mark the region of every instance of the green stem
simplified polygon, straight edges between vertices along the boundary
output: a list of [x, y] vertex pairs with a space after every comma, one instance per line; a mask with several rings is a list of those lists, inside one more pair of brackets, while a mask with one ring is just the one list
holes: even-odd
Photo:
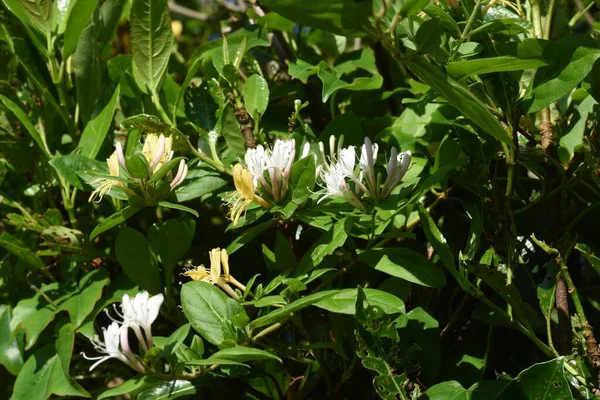
[[166, 112], [162, 106], [158, 93], [154, 90], [152, 90], [151, 93], [151, 98], [154, 105], [159, 115], [163, 120], [165, 122], [174, 127], [175, 127], [174, 121], [171, 120]]
[[572, 301], [579, 321], [579, 325], [583, 333], [584, 337], [587, 341], [592, 340], [595, 342], [593, 331], [587, 319], [576, 287], [573, 282], [566, 264], [564, 261], [560, 260], [561, 270], [561, 274], [567, 286], [569, 295], [570, 295]]
[[[543, 38], [547, 40], [550, 38], [551, 27], [552, 25], [552, 20], [556, 4], [556, 0], [550, 0], [548, 5], [547, 8], [546, 17], [543, 35]], [[594, 2], [589, 2], [592, 3]]]
[[590, 1], [590, 2], [586, 7], [575, 14], [569, 22], [568, 24], [569, 28], [572, 28], [577, 22], [580, 18], [588, 12], [590, 8], [594, 6], [595, 2], [594, 1]]
[[261, 331], [256, 335], [251, 338], [251, 340], [253, 343], [257, 341], [264, 336], [275, 331], [279, 329], [291, 318], [292, 314], [290, 314], [286, 319], [280, 322], [271, 325]]

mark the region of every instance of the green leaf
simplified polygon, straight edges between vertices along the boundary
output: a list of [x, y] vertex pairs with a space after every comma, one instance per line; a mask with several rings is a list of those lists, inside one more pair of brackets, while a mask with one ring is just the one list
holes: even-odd
[[0, 365], [3, 365], [11, 374], [16, 375], [18, 374], [22, 367], [24, 362], [23, 357], [23, 351], [22, 336], [19, 331], [15, 332], [11, 331], [10, 323], [12, 315], [11, 308], [6, 305], [0, 305]]
[[398, 333], [390, 317], [384, 313], [380, 307], [370, 305], [362, 288], [359, 286], [356, 304], [355, 327], [354, 333], [357, 341], [357, 354], [360, 358], [364, 367], [377, 373], [373, 385], [378, 395], [384, 399], [408, 398], [404, 387], [408, 382], [406, 374], [402, 372], [403, 364], [400, 360], [408, 355], [402, 353]]
[[183, 366], [211, 366], [216, 365], [235, 366], [250, 367], [247, 365], [236, 361], [213, 358], [207, 359], [200, 359], [192, 360], [180, 363], [177, 365], [178, 367]]
[[560, 357], [550, 361], [536, 364], [524, 370], [499, 393], [498, 398], [505, 399], [549, 400], [554, 399], [562, 399], [567, 400], [573, 398], [569, 383], [565, 374], [564, 365], [566, 361], [564, 357]]
[[171, 47], [173, 43], [173, 32], [171, 27], [170, 14], [166, 0], [133, 0], [130, 13], [131, 35], [131, 49], [133, 56], [133, 75], [138, 86], [144, 93], [157, 93], [163, 83], [171, 52]]
[[46, 142], [45, 136], [42, 136], [36, 129], [23, 109], [21, 104], [18, 104], [8, 97], [0, 94], [0, 100], [6, 107], [21, 123], [25, 128], [31, 137], [42, 151], [46, 157], [50, 157], [50, 151]]
[[[358, 293], [358, 289], [345, 289], [332, 296], [318, 302], [314, 306], [336, 313], [355, 315], [355, 309]], [[403, 301], [397, 297], [381, 290], [366, 288], [363, 289], [367, 300], [371, 305], [380, 307], [385, 314], [405, 313], [405, 306]]]
[[142, 391], [137, 397], [138, 400], [169, 400], [181, 397], [193, 395], [197, 393], [196, 388], [192, 383], [186, 380], [175, 380], [168, 382], [162, 382]]
[[335, 223], [331, 229], [323, 234], [304, 255], [300, 261], [297, 270], [293, 272], [298, 276], [307, 273], [320, 264], [326, 256], [333, 254], [335, 250], [344, 245], [350, 231], [354, 222], [353, 218], [350, 217], [346, 217]]
[[404, 18], [417, 14], [423, 10], [429, 3], [429, 0], [403, 0], [400, 9], [400, 15]]
[[534, 69], [548, 65], [547, 61], [539, 59], [523, 59], [511, 56], [501, 56], [489, 58], [481, 58], [470, 60], [451, 62], [446, 65], [446, 70], [450, 75], [459, 80], [475, 75], [497, 72], [519, 71], [527, 69]]
[[68, 183], [81, 190], [85, 189], [81, 180], [90, 181], [98, 175], [108, 175], [108, 169], [106, 163], [97, 161], [82, 155], [73, 153], [63, 156], [58, 156], [49, 161], [49, 163]]
[[190, 328], [190, 324], [185, 324], [180, 327], [174, 332], [171, 335], [164, 343], [162, 346], [163, 350], [160, 356], [168, 357], [176, 351], [186, 338], [189, 332]]
[[155, 383], [156, 379], [151, 377], [145, 376], [139, 376], [132, 379], [128, 380], [121, 384], [105, 391], [100, 394], [97, 399], [100, 400], [107, 398], [114, 398], [117, 396], [125, 394], [131, 395], [139, 392]]
[[101, 298], [103, 289], [110, 281], [107, 272], [102, 269], [94, 270], [87, 274], [80, 280], [76, 282], [76, 288], [72, 291], [70, 295], [64, 302], [60, 304], [60, 310], [66, 310], [69, 314], [73, 325], [76, 329], [81, 325], [89, 314], [93, 311], [96, 304]]
[[230, 298], [218, 288], [209, 283], [198, 281], [192, 281], [183, 285], [181, 291], [181, 301], [184, 314], [195, 330], [199, 333], [209, 342], [217, 346], [225, 340], [231, 340], [237, 343], [241, 338], [241, 334], [232, 323], [232, 319], [237, 315], [245, 315], [245, 311], [241, 305], [236, 301]]
[[434, 381], [438, 373], [441, 357], [439, 322], [428, 312], [419, 306], [406, 314], [400, 316], [394, 321], [397, 329], [399, 337], [408, 342], [413, 349], [417, 348], [410, 354], [419, 364], [424, 377], [429, 381]]
[[455, 258], [444, 236], [434, 222], [427, 210], [421, 205], [419, 207], [419, 215], [422, 226], [427, 239], [433, 247], [437, 254], [439, 255], [440, 259], [449, 271], [456, 271]]
[[35, 269], [44, 267], [45, 265], [44, 261], [33, 251], [30, 248], [30, 247], [17, 238], [13, 236], [6, 232], [3, 232], [0, 236], [0, 246], [16, 256]]
[[208, 359], [214, 358], [226, 360], [230, 360], [240, 362], [270, 360], [275, 360], [281, 363], [282, 361], [279, 357], [269, 352], [259, 349], [241, 346], [237, 346], [235, 347], [225, 348], [211, 355]]
[[64, 31], [63, 54], [64, 59], [66, 59], [74, 52], [83, 31], [88, 23], [91, 19], [98, 4], [99, 0], [76, 0], [68, 16], [68, 19]]
[[164, 201], [160, 201], [158, 204], [159, 206], [167, 208], [174, 209], [192, 214], [193, 215], [197, 218], [199, 217], [199, 213], [195, 210], [186, 206], [179, 204]]
[[243, 158], [246, 153], [246, 142], [240, 128], [240, 125], [235, 114], [233, 107], [229, 105], [226, 105], [222, 112], [217, 125], [216, 130], [219, 135], [223, 136], [227, 144], [227, 148], [234, 156]]
[[[42, 332], [54, 318], [56, 312], [56, 308], [48, 303], [37, 293], [33, 297], [20, 300], [15, 307], [13, 311], [13, 316], [11, 322], [11, 330], [16, 333], [18, 328], [22, 328], [25, 332], [25, 350], [29, 350], [36, 342]], [[59, 286], [55, 283], [54, 286], [45, 285], [41, 288], [47, 294], [51, 288], [55, 289]]]
[[323, 83], [322, 98], [324, 104], [332, 94], [341, 89], [356, 91], [362, 91], [380, 89], [383, 83], [383, 79], [380, 74], [376, 74], [371, 77], [361, 77], [354, 79], [351, 84], [343, 80], [339, 77], [335, 70], [331, 72], [331, 69], [326, 63], [322, 62], [319, 65], [318, 76]]
[[256, 319], [250, 323], [250, 328], [255, 329], [264, 326], [276, 323], [284, 319], [292, 313], [293, 313], [316, 303], [337, 293], [337, 290], [330, 290], [316, 293], [301, 298], [281, 308], [276, 309], [268, 314]]
[[117, 86], [109, 101], [99, 114], [94, 117], [86, 124], [79, 142], [79, 146], [81, 149], [81, 155], [94, 159], [98, 153], [112, 124], [114, 112], [115, 112], [120, 91], [120, 87]]
[[331, 32], [335, 34], [353, 37], [358, 36], [364, 36], [366, 28], [370, 26], [369, 18], [372, 14], [372, 7], [370, 1], [337, 0], [332, 0], [313, 2], [299, 2], [295, 0], [265, 0], [261, 3], [270, 10], [275, 12], [301, 25], [309, 26]]
[[[74, 51], [71, 62], [75, 78], [77, 93], [77, 102], [80, 118], [87, 124], [96, 109], [97, 99], [106, 99], [107, 104], [109, 92], [105, 88], [113, 89], [113, 86], [106, 85], [103, 81], [106, 66], [105, 57], [103, 50], [112, 39], [122, 14], [125, 3], [119, 0], [106, 0], [94, 13], [92, 19], [80, 35], [77, 41], [77, 45]], [[121, 84], [121, 89], [125, 88]]]
[[291, 170], [289, 183], [291, 190], [291, 201], [298, 206], [302, 205], [311, 195], [315, 184], [316, 167], [314, 158], [311, 153], [308, 156], [294, 163]]
[[52, 395], [63, 396], [71, 396], [92, 397], [88, 393], [69, 377], [68, 373], [74, 342], [74, 327], [68, 323], [59, 328], [55, 346], [49, 345], [43, 347], [29, 357], [17, 377], [13, 390], [12, 400], [44, 400]]
[[[211, 193], [213, 193], [228, 184], [228, 181], [222, 178], [217, 172], [203, 170], [201, 171], [190, 171], [184, 185], [176, 189], [175, 193], [177, 200], [179, 203], [202, 197]], [[187, 179], [191, 180], [189, 183]], [[196, 172], [202, 172], [199, 174]]]
[[220, 111], [223, 107], [224, 101], [223, 95], [219, 83], [214, 79], [209, 80], [204, 80], [200, 86], [191, 85], [186, 88], [184, 94], [185, 114], [189, 121], [198, 129], [205, 132], [209, 132], [215, 130], [220, 116]]
[[419, 284], [424, 286], [438, 288], [445, 286], [446, 280], [443, 270], [424, 256], [407, 248], [387, 248], [383, 249], [368, 250], [358, 255], [360, 260], [375, 269], [396, 277], [404, 279], [410, 282]]
[[238, 235], [230, 244], [226, 249], [228, 254], [231, 255], [253, 239], [261, 233], [276, 223], [276, 220], [270, 220], [262, 223], [246, 230]]
[[39, 31], [45, 35], [48, 35], [50, 30], [50, 21], [52, 6], [52, 0], [21, 0], [20, 3], [23, 9], [29, 18], [32, 25], [36, 27]]
[[430, 63], [425, 59], [419, 56], [413, 56], [408, 62], [409, 67], [415, 74], [419, 76], [439, 94], [482, 129], [504, 143], [512, 144], [510, 137], [500, 123], [484, 106], [480, 101], [476, 98], [464, 87], [444, 73], [441, 69]]
[[588, 96], [579, 104], [571, 119], [569, 126], [565, 134], [560, 138], [558, 152], [561, 162], [568, 163], [573, 158], [574, 154], [582, 145], [583, 136], [586, 129], [587, 122], [593, 112], [595, 106], [598, 104], [592, 96]]
[[115, 251], [116, 257], [124, 272], [133, 282], [139, 285], [142, 289], [146, 290], [152, 294], [162, 293], [162, 284], [156, 259], [152, 253], [149, 242], [143, 234], [129, 227], [124, 227], [120, 229], [115, 242]]
[[319, 66], [314, 66], [302, 60], [299, 59], [294, 62], [290, 62], [288, 69], [288, 72], [293, 79], [299, 79], [302, 83], [306, 84], [309, 77], [315, 74], [319, 71]]
[[193, 240], [196, 226], [195, 220], [187, 219], [182, 221], [174, 219], [171, 219], [159, 225], [155, 224], [148, 233], [148, 238], [153, 247], [158, 251], [166, 279], [171, 279], [175, 267], [177, 263], [185, 254], [189, 249]]
[[600, 58], [600, 45], [597, 41], [586, 35], [576, 35], [566, 37], [557, 43], [547, 46], [544, 52], [552, 62], [550, 65], [539, 69], [536, 73], [532, 86], [526, 96], [523, 104], [529, 114], [538, 111], [567, 94], [579, 84], [591, 71], [595, 62]]
[[119, 211], [113, 214], [105, 219], [96, 226], [90, 234], [90, 241], [92, 240], [104, 232], [124, 222], [130, 218], [138, 212], [142, 208], [130, 205], [125, 207]]
[[269, 99], [269, 88], [264, 78], [257, 74], [253, 74], [247, 80], [244, 88], [243, 97], [245, 106], [251, 117], [257, 122], [267, 109]]

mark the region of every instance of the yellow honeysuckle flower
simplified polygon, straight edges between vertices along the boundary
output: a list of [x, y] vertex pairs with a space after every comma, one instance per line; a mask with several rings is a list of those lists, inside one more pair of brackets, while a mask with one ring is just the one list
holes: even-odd
[[253, 175], [242, 164], [238, 163], [233, 167], [232, 174], [236, 191], [232, 196], [229, 201], [231, 207], [230, 216], [235, 227], [241, 216], [252, 202], [255, 202], [266, 208], [270, 208], [270, 205], [261, 197], [255, 194], [254, 179]]
[[[211, 265], [208, 271], [203, 264], [193, 269], [189, 269], [184, 272], [183, 275], [188, 276], [193, 280], [202, 281], [221, 286], [227, 283], [230, 279], [228, 259], [228, 255], [226, 249], [215, 248], [209, 252], [210, 263]], [[224, 274], [220, 274], [223, 270]]]
[[[101, 201], [104, 195], [108, 193], [113, 186], [117, 186], [124, 187], [123, 183], [118, 180], [113, 180], [109, 178], [103, 177], [92, 179], [89, 183], [93, 186], [98, 186], [91, 194], [88, 200], [90, 202], [94, 201], [96, 198], [99, 203]], [[116, 150], [106, 161], [108, 166], [109, 172], [111, 176], [119, 177], [119, 163], [117, 154]]]
[[172, 136], [165, 137], [163, 134], [158, 135], [150, 133], [146, 137], [143, 148], [143, 153], [150, 166], [151, 172], [154, 173], [160, 169], [165, 164], [170, 161], [173, 155], [172, 146], [173, 139]]

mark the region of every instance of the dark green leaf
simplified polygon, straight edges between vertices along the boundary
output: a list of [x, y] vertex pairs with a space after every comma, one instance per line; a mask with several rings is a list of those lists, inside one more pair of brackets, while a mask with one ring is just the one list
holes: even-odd
[[351, 37], [364, 35], [365, 29], [370, 26], [369, 18], [372, 14], [372, 7], [370, 1], [337, 0], [333, 0], [314, 2], [300, 2], [293, 0], [263, 0], [263, 4], [271, 10], [299, 24], [313, 27], [341, 35], [351, 36]]
[[78, 146], [81, 148], [81, 154], [89, 158], [94, 159], [98, 153], [112, 124], [113, 116], [116, 108], [120, 90], [118, 85], [111, 98], [99, 114], [92, 118], [87, 124], [84, 129]]
[[16, 256], [25, 262], [30, 266], [34, 268], [41, 268], [45, 266], [45, 264], [35, 252], [34, 252], [24, 243], [22, 241], [6, 232], [3, 232], [0, 236], [0, 246]]
[[297, 275], [302, 275], [307, 273], [322, 262], [325, 257], [332, 254], [335, 250], [344, 245], [354, 221], [350, 216], [335, 223], [331, 229], [323, 234], [319, 239], [305, 254], [300, 261], [297, 270], [293, 272]]
[[423, 58], [418, 56], [413, 56], [408, 63], [413, 72], [419, 76], [450, 103], [482, 129], [493, 136], [497, 139], [508, 144], [512, 143], [508, 134], [497, 119], [488, 111], [480, 101], [476, 98], [464, 87], [444, 73], [441, 69], [428, 62]]
[[116, 239], [115, 248], [115, 254], [125, 274], [135, 283], [152, 294], [162, 293], [162, 284], [156, 259], [152, 253], [149, 243], [144, 235], [133, 229], [128, 227], [124, 227], [120, 229]]
[[275, 360], [281, 363], [281, 359], [272, 353], [259, 349], [241, 346], [237, 346], [235, 347], [225, 348], [211, 355], [208, 360], [212, 358], [242, 362], [268, 360]]
[[339, 292], [336, 290], [329, 290], [316, 293], [303, 297], [281, 308], [276, 309], [268, 314], [256, 319], [250, 323], [250, 327], [253, 329], [259, 328], [263, 326], [274, 324], [284, 319], [292, 313], [307, 307], [335, 294]]
[[425, 286], [439, 288], [443, 287], [446, 283], [446, 279], [443, 270], [424, 256], [409, 249], [405, 248], [388, 248], [365, 251], [359, 255], [359, 259], [371, 267], [388, 274], [415, 283]]

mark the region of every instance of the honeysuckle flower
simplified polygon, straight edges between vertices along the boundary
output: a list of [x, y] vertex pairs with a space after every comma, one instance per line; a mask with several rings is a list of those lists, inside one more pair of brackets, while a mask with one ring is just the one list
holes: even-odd
[[[100, 177], [92, 179], [89, 183], [93, 186], [97, 186], [95, 190], [91, 194], [88, 200], [90, 203], [97, 199], [97, 202], [100, 202], [103, 198], [103, 196], [109, 192], [113, 186], [118, 186], [122, 187], [124, 186], [122, 182], [118, 180], [111, 179], [107, 177]], [[119, 169], [119, 164], [117, 150], [106, 160], [108, 167], [110, 176], [119, 177], [120, 170]]]
[[[127, 293], [123, 296], [121, 305], [124, 328], [132, 328], [145, 352], [152, 347], [152, 339], [151, 326], [159, 314], [160, 307], [164, 300], [164, 296], [160, 294], [150, 297], [148, 292], [144, 291], [131, 298]], [[145, 341], [141, 334], [142, 329], [145, 335]]]
[[348, 177], [347, 168], [348, 167], [339, 162], [329, 167], [327, 171], [323, 170], [321, 175], [324, 182], [326, 191], [325, 195], [318, 200], [318, 203], [329, 197], [342, 197], [351, 204], [360, 209], [365, 210], [364, 206], [360, 200], [350, 189], [347, 184], [346, 179]]
[[361, 150], [360, 163], [361, 175], [359, 179], [361, 182], [363, 176], [365, 177], [367, 184], [371, 194], [377, 194], [377, 183], [375, 173], [375, 168], [374, 168], [377, 157], [378, 149], [378, 144], [372, 144], [371, 140], [367, 137], [366, 137], [362, 146]]
[[406, 173], [410, 165], [411, 157], [411, 152], [409, 151], [403, 152], [398, 154], [396, 149], [392, 147], [390, 158], [386, 167], [387, 173], [387, 177], [382, 190], [381, 197], [385, 198], [389, 196], [394, 188], [398, 185]]
[[127, 334], [127, 330], [117, 322], [113, 322], [106, 328], [102, 327], [104, 341], [101, 341], [98, 335], [94, 335], [90, 340], [97, 351], [104, 354], [103, 356], [93, 357], [89, 357], [84, 353], [80, 354], [87, 360], [97, 361], [88, 369], [91, 371], [103, 362], [112, 358], [118, 359], [138, 371], [143, 373], [144, 369], [140, 362], [135, 357], [132, 353], [129, 347]]
[[291, 169], [295, 156], [295, 140], [293, 139], [283, 141], [283, 140], [278, 139], [274, 144], [272, 149], [265, 152], [265, 167], [269, 174], [271, 186], [271, 192], [275, 201], [278, 202], [285, 197], [287, 191]]
[[248, 171], [252, 174], [253, 178], [254, 187], [256, 188], [260, 180], [266, 188], [268, 185], [264, 177], [264, 174], [266, 167], [265, 148], [261, 145], [259, 145], [255, 148], [248, 148], [245, 157], [245, 161]]
[[234, 226], [236, 226], [241, 216], [252, 202], [255, 202], [265, 208], [270, 208], [270, 204], [261, 197], [255, 194], [254, 177], [242, 164], [238, 163], [233, 167], [232, 172], [234, 183], [236, 190], [229, 199], [228, 203], [230, 207], [230, 217]]
[[238, 282], [230, 273], [229, 267], [228, 256], [226, 249], [215, 248], [209, 252], [210, 264], [210, 268], [209, 270], [203, 265], [190, 269], [185, 270], [183, 275], [190, 277], [193, 280], [205, 282], [219, 286], [231, 296], [237, 300], [238, 296], [229, 284], [230, 282], [242, 290], [246, 288]]
[[181, 160], [179, 164], [178, 170], [175, 177], [173, 179], [170, 184], [170, 187], [171, 191], [172, 191], [184, 181], [187, 175], [188, 171], [188, 167], [185, 162], [185, 160]]
[[172, 158], [174, 152], [172, 150], [172, 143], [173, 139], [172, 136], [165, 137], [163, 134], [158, 135], [150, 133], [146, 137], [142, 151], [149, 164], [151, 173], [155, 173], [157, 171]]

